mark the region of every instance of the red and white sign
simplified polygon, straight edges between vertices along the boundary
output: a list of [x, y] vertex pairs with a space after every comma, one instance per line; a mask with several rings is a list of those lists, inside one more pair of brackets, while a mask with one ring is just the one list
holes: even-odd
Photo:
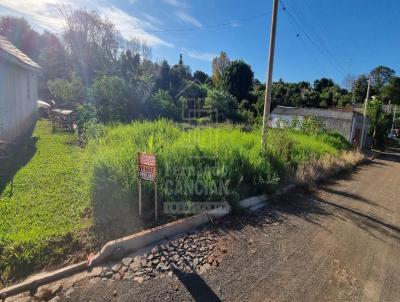
[[154, 154], [148, 154], [143, 152], [139, 152], [138, 155], [138, 177], [145, 180], [152, 181], [156, 181], [157, 172], [156, 157]]

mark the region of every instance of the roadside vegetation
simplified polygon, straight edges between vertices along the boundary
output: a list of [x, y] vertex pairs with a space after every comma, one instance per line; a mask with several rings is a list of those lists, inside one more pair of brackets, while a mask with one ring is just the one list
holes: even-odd
[[[42, 120], [37, 123], [31, 139], [26, 141], [27, 147], [31, 149], [25, 163], [11, 175], [0, 193], [0, 269], [3, 280], [12, 279], [48, 265], [57, 263], [79, 250], [84, 253], [113, 237], [145, 227], [147, 222], [145, 217], [140, 219], [137, 212], [137, 190], [136, 163], [138, 150], [157, 153], [159, 194], [162, 202], [177, 201], [193, 202], [200, 201], [226, 201], [234, 205], [240, 198], [263, 192], [269, 192], [289, 180], [291, 170], [313, 159], [320, 159], [327, 155], [336, 156], [349, 149], [349, 144], [339, 135], [324, 133], [308, 133], [287, 129], [279, 129], [270, 131], [267, 154], [260, 153], [260, 131], [257, 127], [252, 130], [244, 129], [239, 126], [224, 124], [217, 127], [193, 127], [189, 125], [177, 124], [166, 120], [137, 122], [123, 125], [94, 125], [83, 146], [79, 143], [76, 134], [52, 133], [50, 121]], [[144, 208], [151, 216], [152, 206], [152, 185], [144, 184]], [[179, 188], [179, 184], [193, 184], [200, 183], [202, 193], [196, 192], [187, 188]], [[20, 158], [26, 147], [22, 147], [13, 157]]]

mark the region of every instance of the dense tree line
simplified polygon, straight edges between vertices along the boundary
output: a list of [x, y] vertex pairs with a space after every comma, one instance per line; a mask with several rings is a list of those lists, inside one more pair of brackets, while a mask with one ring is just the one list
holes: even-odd
[[[124, 41], [112, 22], [103, 18], [96, 11], [80, 10], [63, 10], [67, 26], [62, 35], [58, 36], [46, 31], [40, 34], [32, 29], [25, 19], [7, 16], [0, 17], [0, 34], [5, 36], [19, 48], [42, 66], [43, 70], [39, 82], [39, 96], [46, 100], [54, 99], [59, 106], [78, 107], [84, 105], [80, 110], [93, 111], [83, 115], [97, 118], [101, 122], [120, 121], [124, 122], [139, 118], [153, 119], [161, 116], [181, 121], [183, 108], [193, 106], [199, 108], [218, 109], [218, 120], [230, 120], [234, 122], [252, 122], [263, 113], [265, 85], [256, 79], [250, 65], [242, 60], [231, 60], [226, 52], [222, 51], [212, 62], [212, 76], [198, 70], [193, 73], [181, 55], [177, 63], [170, 65], [167, 61], [153, 62], [151, 49], [145, 42], [136, 40]], [[366, 75], [359, 76], [353, 83], [351, 92], [342, 88], [331, 79], [325, 78], [317, 79], [312, 84], [308, 82], [289, 83], [282, 80], [273, 83], [272, 94], [273, 103], [272, 108], [277, 105], [308, 107], [350, 107], [355, 102], [363, 102], [368, 84], [368, 78], [371, 78], [371, 93], [384, 102], [400, 103], [400, 78], [396, 77], [394, 70], [384, 66], [379, 66]], [[190, 104], [191, 99], [197, 99], [199, 104]]]

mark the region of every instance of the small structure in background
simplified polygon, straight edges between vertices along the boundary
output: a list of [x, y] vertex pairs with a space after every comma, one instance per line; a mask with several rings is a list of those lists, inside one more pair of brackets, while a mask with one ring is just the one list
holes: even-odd
[[37, 117], [37, 104], [38, 82], [37, 77], [41, 67], [13, 45], [12, 43], [2, 36], [0, 36], [0, 145], [3, 147], [12, 142], [25, 133], [34, 125]]
[[[297, 119], [301, 123], [305, 117], [313, 116], [321, 120], [325, 129], [341, 134], [347, 140], [354, 145], [359, 146], [361, 141], [361, 136], [363, 124], [363, 115], [356, 110], [350, 109], [343, 109], [331, 108], [327, 109], [323, 108], [301, 108], [278, 106], [271, 112], [270, 124], [272, 128], [278, 128], [282, 124], [291, 124], [293, 120]], [[366, 130], [364, 142], [368, 142], [367, 135], [368, 137], [368, 132]], [[366, 128], [368, 131], [369, 125], [369, 119], [367, 119]]]
[[50, 112], [50, 118], [52, 122], [52, 131], [59, 131], [72, 132], [76, 131], [74, 126], [76, 123], [76, 114], [73, 110], [59, 109], [52, 109]]

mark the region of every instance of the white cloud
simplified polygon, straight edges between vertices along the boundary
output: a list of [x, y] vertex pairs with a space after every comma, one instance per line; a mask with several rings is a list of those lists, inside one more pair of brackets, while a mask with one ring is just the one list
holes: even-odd
[[201, 52], [193, 50], [183, 49], [182, 49], [184, 53], [188, 55], [191, 58], [199, 60], [211, 62], [214, 58], [218, 56], [218, 54], [209, 52]]
[[[24, 1], [6, 0], [2, 0], [0, 7], [0, 14], [9, 14], [17, 16], [22, 16], [26, 18], [32, 25], [36, 29], [41, 30], [45, 29], [50, 31], [57, 32], [61, 31], [64, 27], [65, 23], [58, 9], [58, 0], [28, 0]], [[64, 1], [64, 3], [69, 4], [69, 1]]]
[[99, 9], [101, 14], [108, 17], [115, 25], [122, 35], [126, 40], [130, 40], [136, 38], [140, 40], [145, 41], [151, 46], [160, 45], [169, 47], [173, 47], [173, 45], [152, 34], [148, 33], [144, 28], [145, 27], [150, 29], [154, 26], [149, 22], [145, 21], [128, 14], [121, 10], [113, 6], [109, 7], [103, 7]]
[[[75, 8], [83, 7], [97, 10], [102, 16], [107, 17], [110, 21], [114, 23], [116, 27], [124, 38], [129, 40], [135, 38], [146, 42], [151, 46], [162, 46], [173, 47], [173, 45], [165, 41], [157, 36], [146, 31], [155, 28], [151, 20], [143, 20], [129, 14], [108, 3], [107, 0], [81, 0], [78, 5], [76, 1], [72, 0], [63, 0], [61, 4]], [[1, 0], [0, 9], [0, 14], [4, 15], [8, 14], [25, 17], [32, 25], [37, 30], [47, 30], [58, 33], [62, 31], [65, 26], [65, 22], [59, 10], [59, 0]]]
[[179, 12], [175, 12], [175, 15], [180, 19], [185, 22], [193, 25], [197, 27], [202, 27], [202, 24], [194, 17], [189, 14], [182, 11], [177, 11]]
[[156, 18], [151, 15], [144, 13], [140, 14], [147, 20], [154, 25], [155, 24], [157, 24], [160, 25], [164, 23], [159, 19]]
[[178, 0], [162, 0], [166, 3], [172, 6], [176, 7], [180, 7], [184, 6], [183, 3], [182, 3]]

